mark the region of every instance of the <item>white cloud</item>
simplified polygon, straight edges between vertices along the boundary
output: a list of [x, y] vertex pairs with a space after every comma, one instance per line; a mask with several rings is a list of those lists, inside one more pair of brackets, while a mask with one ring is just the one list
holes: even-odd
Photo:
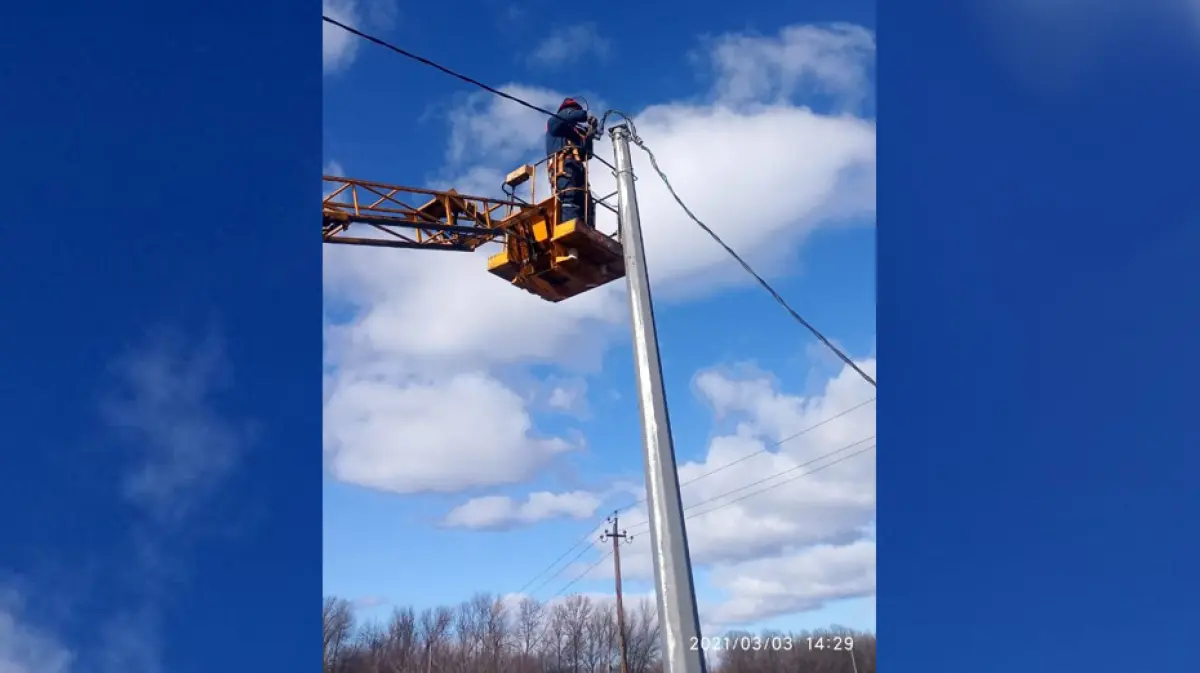
[[[322, 21], [322, 41], [323, 71], [329, 73], [344, 70], [353, 61], [359, 47], [359, 38], [337, 26]], [[356, 27], [360, 20], [357, 10], [357, 2], [353, 0], [322, 0], [322, 14], [347, 25]]]
[[525, 502], [520, 503], [507, 496], [492, 496], [472, 499], [457, 507], [447, 514], [443, 521], [445, 526], [478, 529], [501, 529], [517, 524], [529, 524], [557, 517], [567, 517], [581, 519], [592, 517], [601, 503], [601, 498], [595, 494], [582, 491], [574, 491], [565, 493], [536, 492], [528, 495]]
[[595, 23], [586, 22], [568, 26], [555, 31], [535, 47], [529, 58], [531, 64], [549, 67], [572, 65], [591, 56], [603, 60], [609, 56], [611, 44], [609, 40], [600, 35]]
[[[253, 436], [245, 428], [217, 411], [215, 398], [232, 380], [219, 339], [193, 340], [162, 332], [116, 360], [112, 366], [113, 387], [105, 393], [100, 412], [113, 446], [123, 452], [109, 457], [119, 469], [114, 488], [131, 508], [132, 515], [123, 523], [130, 536], [113, 565], [120, 569], [94, 580], [122, 592], [126, 602], [84, 624], [96, 646], [73, 651], [52, 633], [34, 628], [24, 619], [16, 592], [0, 595], [0, 673], [61, 673], [83, 670], [93, 673], [162, 673], [162, 611], [185, 571], [185, 559], [176, 552], [195, 539], [188, 525], [219, 494]], [[59, 599], [58, 586], [32, 586], [22, 594]], [[81, 575], [90, 568], [83, 564], [74, 570]]]
[[876, 546], [872, 541], [861, 540], [845, 545], [822, 545], [784, 556], [758, 559], [740, 564], [717, 566], [711, 576], [712, 583], [729, 595], [729, 599], [706, 612], [707, 618], [717, 624], [746, 624], [781, 615], [818, 609], [828, 601], [875, 595]]
[[[695, 387], [717, 414], [736, 422], [733, 432], [713, 437], [703, 460], [679, 463], [692, 563], [712, 568], [712, 583], [727, 595], [722, 603], [701, 605], [706, 621], [727, 626], [815, 608], [828, 601], [872, 594], [874, 586], [875, 459], [872, 451], [851, 455], [874, 445], [875, 403], [858, 406], [872, 397], [872, 390], [847, 366], [815, 396], [782, 394], [770, 378], [732, 378], [717, 370], [698, 374]], [[636, 538], [623, 552], [623, 572], [630, 580], [652, 578], [644, 505], [622, 516], [622, 522]], [[875, 360], [856, 361], [867, 373], [875, 373]]]
[[787, 102], [805, 85], [821, 93], [831, 94], [849, 104], [856, 104], [871, 94], [870, 75], [875, 49], [874, 34], [856, 25], [838, 24], [827, 28], [805, 25], [786, 27], [776, 37], [766, 38], [742, 34], [728, 34], [715, 39], [710, 46], [712, 63], [720, 78], [715, 88], [717, 97], [726, 102], [743, 103], [764, 101]]
[[[366, 31], [394, 28], [397, 12], [396, 0], [322, 0], [322, 14], [351, 27]], [[344, 71], [354, 62], [363, 39], [335, 25], [322, 21], [322, 40], [323, 72], [327, 74]]]
[[[487, 94], [470, 96], [449, 113], [450, 135], [447, 157], [452, 169], [460, 169], [463, 162], [475, 162], [490, 158], [491, 164], [472, 166], [474, 170], [487, 172], [482, 175], [454, 176], [458, 178], [466, 177], [468, 184], [488, 177], [487, 191], [495, 191], [510, 168], [509, 164], [516, 164], [526, 159], [532, 148], [536, 148], [543, 142], [545, 130], [545, 114]], [[540, 87], [516, 84], [499, 87], [504, 92], [541, 108], [554, 110], [564, 97], [560, 93]], [[502, 171], [491, 181], [491, 171]], [[478, 193], [470, 190], [458, 189], [462, 192]]]
[[588, 389], [587, 381], [582, 378], [573, 378], [555, 381], [546, 400], [546, 404], [552, 409], [560, 412], [582, 416], [588, 413], [587, 393]]
[[230, 382], [221, 344], [213, 338], [183, 347], [179, 340], [165, 336], [118, 360], [114, 368], [119, 383], [103, 404], [103, 418], [110, 428], [124, 439], [132, 458], [122, 486], [125, 496], [147, 516], [161, 523], [176, 524], [217, 489], [236, 462], [247, 438], [244, 429], [228, 422], [210, 406], [210, 397]]
[[[330, 301], [352, 301], [358, 311], [353, 319], [328, 330], [327, 359], [331, 367], [325, 411], [326, 444], [331, 470], [338, 479], [374, 488], [406, 492], [483, 487], [520, 481], [565, 452], [570, 441], [537, 434], [528, 407], [500, 375], [515, 364], [544, 363], [583, 372], [595, 369], [628, 320], [624, 282], [614, 283], [559, 304], [548, 304], [487, 274], [484, 249], [473, 255], [325, 246], [325, 283]], [[755, 103], [740, 93], [729, 99], [719, 77], [711, 105], [662, 100], [636, 114], [638, 131], [654, 151], [684, 200], [737, 250], [769, 277], [791, 269], [799, 248], [814, 229], [869, 217], [874, 213], [875, 125], [848, 114], [824, 115], [775, 95]], [[635, 166], [648, 260], [657, 299], [665, 303], [745, 284], [745, 274], [683, 214], [635, 148]], [[541, 158], [543, 116], [496, 96], [474, 96], [450, 116], [449, 183], [464, 193], [496, 194], [502, 176], [520, 163]], [[738, 37], [789, 70], [847, 88], [848, 59], [870, 59], [870, 50], [811, 49], [803, 53], [814, 62], [804, 65], [786, 41]], [[553, 106], [564, 94], [515, 83], [501, 88], [539, 105]], [[593, 191], [600, 196], [613, 191], [614, 179], [597, 161], [592, 168]], [[612, 231], [616, 219], [600, 208], [600, 228]], [[535, 177], [540, 196], [546, 194], [546, 175]], [[600, 96], [590, 96], [593, 111], [605, 109]], [[606, 140], [597, 151], [612, 155]]]
[[56, 636], [31, 624], [24, 613], [22, 598], [15, 591], [7, 590], [0, 593], [0, 673], [69, 673], [75, 656]]
[[436, 383], [363, 376], [354, 371], [342, 373], [325, 406], [325, 445], [330, 457], [330, 470], [337, 478], [373, 488], [403, 493], [427, 491], [454, 492], [470, 488], [523, 481], [550, 459], [574, 448], [561, 438], [536, 438], [532, 433], [532, 422], [521, 397], [494, 378], [478, 373], [463, 373]]
[[198, 341], [162, 332], [115, 362], [116, 385], [103, 405], [103, 418], [131, 455], [123, 485], [124, 495], [140, 509], [141, 519], [130, 522], [134, 534], [126, 561], [127, 580], [135, 584], [134, 600], [99, 624], [101, 649], [93, 654], [97, 670], [130, 673], [158, 673], [162, 670], [161, 611], [173, 585], [179, 582], [185, 561], [174, 548], [187, 533], [187, 523], [216, 496], [238, 464], [252, 437], [247, 427], [228, 418], [216, 408], [216, 396], [233, 383], [221, 340], [213, 336]]
[[379, 607], [385, 606], [390, 602], [386, 599], [379, 596], [362, 596], [352, 601], [354, 608], [361, 610], [368, 610]]

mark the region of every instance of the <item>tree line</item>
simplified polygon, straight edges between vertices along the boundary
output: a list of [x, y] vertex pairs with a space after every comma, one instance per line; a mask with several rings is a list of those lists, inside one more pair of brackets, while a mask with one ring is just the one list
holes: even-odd
[[[615, 603], [578, 595], [548, 604], [527, 597], [514, 605], [489, 594], [478, 594], [454, 607], [444, 606], [417, 611], [410, 607], [399, 607], [385, 620], [359, 620], [350, 601], [332, 596], [324, 599], [323, 613], [324, 673], [619, 673], [621, 664]], [[735, 630], [708, 640], [706, 654], [710, 673], [875, 673], [876, 638], [873, 634], [835, 627], [814, 631], [753, 633]], [[644, 598], [625, 608], [625, 624], [628, 673], [661, 673], [659, 625], [654, 603]]]

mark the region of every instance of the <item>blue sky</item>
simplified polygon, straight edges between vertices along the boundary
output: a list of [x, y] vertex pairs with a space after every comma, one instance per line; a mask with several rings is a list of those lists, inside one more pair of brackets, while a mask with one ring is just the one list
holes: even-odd
[[[0, 666], [23, 673], [139, 673], [316, 668], [322, 578], [320, 337], [322, 247], [315, 240], [315, 181], [323, 166], [318, 8], [214, 0], [194, 5], [27, 3], [8, 8], [0, 27], [3, 91], [0, 176], [8, 189], [0, 250], [0, 402], [6, 430], [0, 442]], [[1191, 152], [1200, 105], [1195, 15], [1178, 3], [1105, 0], [977, 4], [924, 0], [881, 4], [879, 180], [878, 329], [887, 360], [879, 422], [889, 441], [879, 455], [879, 620], [890, 644], [879, 653], [888, 669], [985, 673], [1143, 670], [1148, 660], [1186, 663], [1194, 658], [1197, 538], [1189, 534], [1198, 441], [1190, 386], [1200, 372], [1193, 346], [1198, 211]], [[419, 546], [462, 496], [427, 497], [389, 521], [383, 536]], [[765, 329], [747, 345], [790, 390], [810, 390], [806, 361], [763, 348], [776, 342]], [[670, 14], [669, 20], [714, 22], [680, 34], [677, 53], [689, 49], [697, 35], [744, 28], [740, 6]], [[694, 370], [741, 356], [734, 347], [710, 345], [675, 364], [676, 405], [690, 405]], [[356, 168], [350, 152], [384, 143], [386, 170], [403, 168], [409, 141], [389, 125], [363, 124], [381, 133], [343, 148], [348, 172]], [[630, 107], [699, 94], [706, 81], [664, 71]], [[506, 538], [464, 532], [459, 557], [495, 559]], [[778, 17], [764, 8], [754, 26], [769, 36], [779, 24], [818, 18], [872, 25], [868, 19], [841, 15]], [[387, 121], [406, 101], [373, 107], [364, 97], [377, 83], [357, 80], [358, 114]], [[828, 310], [812, 317], [858, 352], [857, 330]], [[818, 259], [808, 252], [845, 232], [819, 231], [799, 251], [811, 272], [849, 256]], [[196, 438], [227, 450], [232, 462], [191, 462]], [[406, 34], [428, 53], [441, 53], [432, 23]], [[437, 557], [464, 569], [451, 580], [469, 586], [488, 565]], [[499, 82], [516, 78], [498, 58], [470, 70]], [[143, 474], [169, 475], [172, 489], [127, 489]], [[359, 492], [364, 500], [390, 518], [395, 495]], [[421, 164], [437, 178], [445, 148], [431, 145]], [[604, 352], [614, 377], [626, 356], [617, 342]], [[679, 433], [716, 434], [710, 415], [696, 428], [676, 420]], [[822, 306], [799, 276], [788, 294]], [[628, 23], [648, 35], [661, 29], [634, 15]], [[626, 94], [595, 86], [623, 107]], [[700, 306], [676, 303], [679, 321]], [[550, 559], [529, 550], [532, 570]], [[744, 292], [747, 313], [761, 299]], [[433, 76], [413, 88], [444, 86]]]
[[[515, 593], [614, 509], [642, 497], [640, 439], [623, 282], [560, 305], [543, 304], [486, 274], [483, 256], [338, 248], [326, 252], [326, 292], [332, 309], [327, 318], [326, 446], [329, 468], [324, 501], [325, 589], [332, 594], [377, 605], [455, 603], [476, 591]], [[650, 39], [645, 21], [567, 23], [538, 4], [484, 4], [471, 9], [500, 36], [485, 48], [446, 48], [420, 38], [442, 19], [436, 10], [362, 0], [327, 4], [329, 14], [549, 108], [565, 95], [584, 95], [599, 114], [609, 105], [630, 113], [685, 200], [734, 246], [770, 272], [781, 290], [868, 369], [874, 368], [874, 41], [871, 3], [819, 3], [792, 14], [740, 6], [736, 15], [693, 11]], [[682, 214], [638, 155], [639, 189], [678, 457], [685, 480], [727, 464], [871, 398], [874, 391], [826, 353]], [[873, 456], [869, 453], [694, 520], [691, 540], [703, 617], [711, 625], [874, 626]], [[328, 172], [409, 186], [451, 185], [470, 194], [497, 194], [503, 173], [541, 156], [542, 117], [330, 28], [326, 32], [324, 152]], [[709, 500], [874, 434], [874, 409], [868, 405], [809, 434], [685, 488], [685, 507]], [[639, 534], [623, 554], [628, 592], [652, 593], [647, 538]], [[603, 555], [597, 548], [525, 590], [547, 600]], [[603, 563], [571, 590], [611, 594], [612, 566]], [[613, 180], [596, 163], [595, 192], [608, 194]], [[411, 326], [419, 322], [436, 338], [415, 338]], [[760, 589], [746, 589], [770, 575], [782, 578]], [[634, 525], [646, 515], [635, 508], [623, 520]], [[606, 141], [597, 150], [613, 161]]]
[[[185, 7], [30, 5], [14, 8], [4, 23], [6, 63], [0, 83], [25, 101], [0, 113], [6, 127], [4, 183], [18, 196], [2, 227], [24, 223], [21, 246], [3, 246], [0, 340], [6, 353], [0, 373], [5, 432], [0, 444], [0, 502], [5, 512], [0, 543], [0, 669], [21, 673], [149, 673], [302, 667], [318, 653], [288, 635], [287, 653], [270, 645], [287, 632], [287, 615], [316, 609], [320, 559], [315, 523], [319, 518], [319, 418], [316, 414], [320, 248], [288, 233], [306, 216], [304, 181], [319, 173], [320, 67], [315, 19], [280, 17], [270, 8], [215, 1], [192, 15]], [[269, 81], [243, 75], [248, 61], [274, 72]], [[278, 37], [255, 35], [265, 21], [278, 27]], [[292, 40], [308, 23], [310, 43]], [[235, 607], [247, 598], [260, 607], [249, 610]]]

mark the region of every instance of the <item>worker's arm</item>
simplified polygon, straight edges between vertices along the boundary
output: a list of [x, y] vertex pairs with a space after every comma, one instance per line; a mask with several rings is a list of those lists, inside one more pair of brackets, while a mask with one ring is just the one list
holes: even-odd
[[568, 108], [558, 112], [555, 116], [550, 117], [548, 124], [548, 130], [551, 135], [564, 138], [569, 137], [578, 137], [578, 131], [576, 125], [587, 121], [589, 116], [587, 112], [580, 109]]

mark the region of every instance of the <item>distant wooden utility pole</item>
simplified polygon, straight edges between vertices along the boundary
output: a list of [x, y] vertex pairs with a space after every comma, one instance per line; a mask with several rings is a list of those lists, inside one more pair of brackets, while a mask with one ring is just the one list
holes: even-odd
[[613, 556], [615, 568], [615, 580], [618, 640], [620, 655], [620, 673], [628, 673], [626, 637], [622, 592], [622, 583], [619, 550], [619, 543], [623, 541], [628, 542], [634, 539], [624, 531], [618, 531], [618, 521], [617, 512], [607, 519], [612, 525], [611, 530], [604, 533], [601, 537], [602, 542], [611, 538], [613, 546]]

